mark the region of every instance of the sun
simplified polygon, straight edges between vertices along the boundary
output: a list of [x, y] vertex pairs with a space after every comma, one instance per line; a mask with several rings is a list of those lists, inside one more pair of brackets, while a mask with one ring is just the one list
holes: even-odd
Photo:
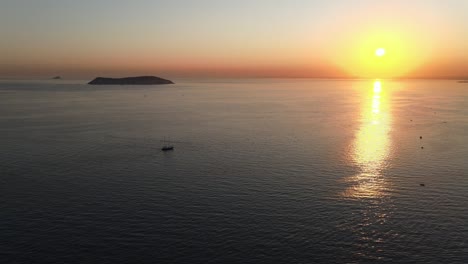
[[386, 52], [384, 48], [378, 48], [377, 50], [376, 48], [375, 55], [379, 57], [380, 57], [384, 56]]

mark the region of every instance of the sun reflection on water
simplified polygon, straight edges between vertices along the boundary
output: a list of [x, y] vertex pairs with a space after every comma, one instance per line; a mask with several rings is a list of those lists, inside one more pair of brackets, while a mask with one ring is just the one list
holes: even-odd
[[357, 237], [353, 244], [356, 248], [356, 254], [371, 259], [379, 259], [382, 254], [383, 246], [389, 238], [389, 232], [393, 232], [386, 223], [392, 216], [394, 209], [392, 194], [392, 184], [385, 172], [390, 160], [392, 145], [390, 134], [392, 126], [392, 117], [390, 109], [390, 91], [377, 79], [373, 84], [372, 89], [367, 88], [358, 120], [359, 125], [347, 157], [348, 161], [357, 167], [358, 172], [346, 178], [345, 182], [347, 187], [341, 194], [341, 198], [353, 204], [354, 208], [352, 221], [347, 217], [338, 228], [354, 233]]
[[382, 171], [385, 167], [389, 155], [390, 143], [389, 133], [391, 128], [391, 115], [389, 109], [389, 103], [388, 96], [382, 86], [381, 80], [376, 80], [373, 85], [373, 89], [370, 92], [369, 97], [365, 102], [361, 111], [361, 125], [355, 136], [350, 157], [353, 163], [360, 168], [361, 172], [356, 175], [350, 177], [346, 180], [351, 183], [351, 187], [344, 191], [344, 196], [350, 198], [375, 198], [384, 196], [388, 187], [388, 182], [382, 174]]

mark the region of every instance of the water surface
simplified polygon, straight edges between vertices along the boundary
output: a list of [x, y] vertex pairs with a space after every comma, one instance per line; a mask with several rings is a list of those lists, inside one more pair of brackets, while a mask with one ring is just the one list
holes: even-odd
[[[181, 80], [174, 86], [87, 86], [84, 82], [4, 81], [0, 82], [0, 174], [1, 230], [0, 255], [1, 263], [275, 263], [464, 263], [468, 260], [468, 132], [468, 86], [451, 81], [345, 81], [260, 79], [256, 80]], [[175, 141], [175, 151], [163, 153], [160, 149], [164, 137]]]

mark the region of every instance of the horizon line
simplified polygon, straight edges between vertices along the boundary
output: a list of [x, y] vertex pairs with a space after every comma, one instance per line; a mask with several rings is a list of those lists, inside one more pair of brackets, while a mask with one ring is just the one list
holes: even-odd
[[[428, 77], [424, 76], [406, 77], [381, 78], [377, 77], [373, 78], [367, 77], [317, 77], [311, 77], [299, 76], [295, 77], [289, 76], [254, 76], [244, 76], [246, 77], [238, 76], [182, 76], [171, 78], [174, 79], [303, 79], [326, 80], [390, 80], [468, 80], [468, 76], [438, 76]], [[20, 77], [4, 76], [0, 76], [0, 80], [45, 80], [54, 80], [53, 77], [35, 76]], [[75, 78], [77, 77], [69, 78], [64, 78], [64, 75], [54, 75], [56, 76], [60, 76], [63, 78], [60, 80], [88, 80], [89, 78]], [[121, 76], [124, 77], [147, 76], [157, 76], [155, 75], [146, 75], [145, 74], [141, 75]], [[103, 77], [105, 76], [96, 76], [91, 78]]]

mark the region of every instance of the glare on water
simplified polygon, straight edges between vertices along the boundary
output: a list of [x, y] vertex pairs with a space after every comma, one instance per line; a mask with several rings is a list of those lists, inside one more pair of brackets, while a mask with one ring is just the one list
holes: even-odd
[[349, 157], [353, 163], [359, 167], [360, 173], [349, 178], [348, 180], [353, 185], [343, 193], [345, 197], [356, 198], [373, 198], [383, 196], [389, 184], [382, 173], [386, 165], [391, 147], [391, 140], [389, 136], [392, 123], [392, 118], [390, 109], [389, 96], [382, 87], [382, 81], [376, 80], [373, 84], [373, 89], [366, 89], [367, 94], [363, 102], [360, 119], [360, 126], [356, 133]]

